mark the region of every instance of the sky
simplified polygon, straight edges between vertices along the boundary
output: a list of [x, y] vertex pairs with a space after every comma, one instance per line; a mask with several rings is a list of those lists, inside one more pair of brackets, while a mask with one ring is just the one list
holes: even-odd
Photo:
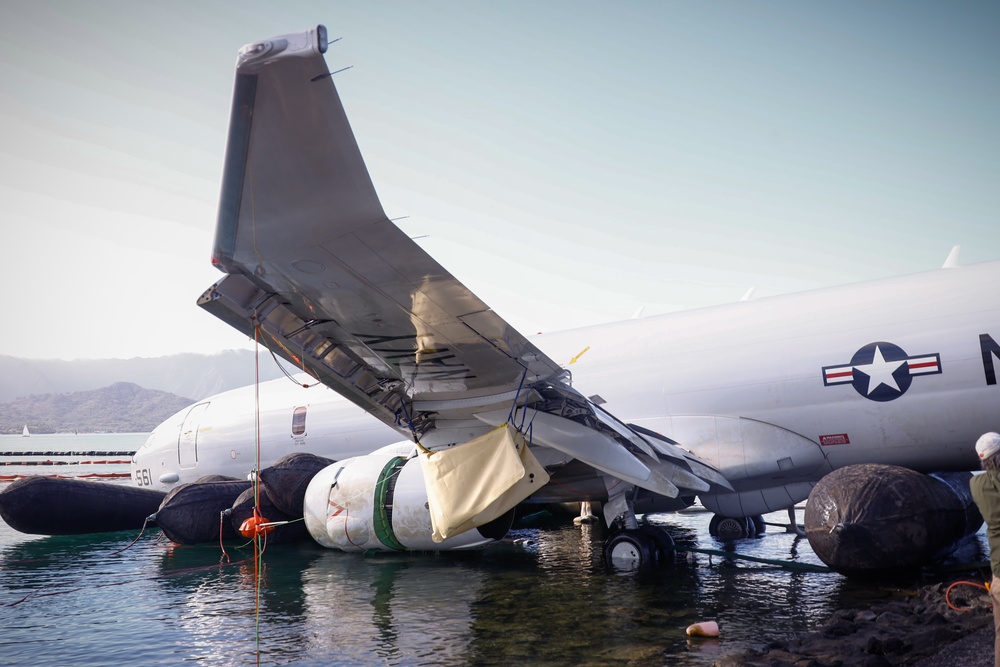
[[195, 306], [196, 298], [222, 276], [210, 263], [237, 50], [244, 44], [324, 23], [334, 39], [326, 56], [338, 88], [386, 214], [519, 331], [529, 334], [671, 311], [735, 301], [753, 286], [756, 298], [937, 268], [956, 244], [966, 264], [1000, 257], [1000, 3], [898, 0], [825, 3], [788, 1], [498, 2], [179, 1], [175, 2], [8, 0], [0, 5], [0, 260], [4, 323], [0, 330], [0, 354], [35, 359], [128, 358], [251, 347], [245, 337]]

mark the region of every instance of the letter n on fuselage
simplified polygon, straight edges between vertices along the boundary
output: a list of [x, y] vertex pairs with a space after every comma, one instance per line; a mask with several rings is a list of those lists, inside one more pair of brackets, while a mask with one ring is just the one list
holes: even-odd
[[994, 357], [1000, 360], [1000, 345], [988, 334], [980, 334], [980, 343], [985, 376], [987, 385], [997, 385], [996, 371], [994, 364]]

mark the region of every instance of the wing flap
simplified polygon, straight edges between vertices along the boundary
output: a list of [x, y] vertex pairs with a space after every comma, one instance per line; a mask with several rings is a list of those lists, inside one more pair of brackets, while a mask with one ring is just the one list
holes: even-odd
[[[676, 497], [679, 493], [677, 487], [660, 474], [655, 474], [641, 461], [613, 439], [592, 428], [563, 417], [529, 409], [525, 417], [531, 424], [531, 442], [544, 445], [563, 452], [608, 474], [641, 487], [669, 497]], [[488, 424], [496, 426], [505, 422], [509, 414], [506, 410], [476, 413], [477, 418]], [[521, 419], [521, 415], [515, 415], [516, 419]]]

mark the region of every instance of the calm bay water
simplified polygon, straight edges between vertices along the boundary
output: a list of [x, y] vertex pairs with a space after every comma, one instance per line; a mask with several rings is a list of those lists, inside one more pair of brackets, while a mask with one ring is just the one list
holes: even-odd
[[[748, 562], [701, 554], [661, 570], [628, 575], [608, 573], [601, 563], [602, 528], [551, 523], [547, 526], [517, 529], [510, 537], [531, 543], [507, 541], [487, 551], [465, 554], [384, 554], [365, 556], [328, 551], [312, 544], [270, 546], [262, 556], [258, 578], [251, 549], [227, 543], [228, 563], [219, 545], [175, 546], [151, 529], [126, 550], [139, 531], [75, 537], [25, 536], [0, 523], [0, 664], [41, 666], [141, 664], [264, 665], [710, 665], [723, 655], [811, 630], [837, 608], [862, 606], [892, 594], [878, 585], [853, 583], [836, 574], [794, 572]], [[735, 550], [746, 555], [819, 564], [805, 540], [772, 528], [764, 538], [739, 542]], [[708, 536], [708, 513], [654, 516], [682, 543], [719, 550], [723, 546]], [[135, 449], [145, 438], [141, 434], [55, 437], [64, 451]], [[684, 632], [688, 624], [705, 619], [718, 620], [723, 636], [718, 640], [689, 641]], [[26, 438], [2, 436], [0, 448], [24, 448]], [[61, 465], [59, 475], [85, 471]], [[783, 512], [765, 518], [776, 523], [786, 518]], [[127, 466], [107, 465], [110, 470], [127, 471]], [[29, 474], [49, 472], [36, 467]]]

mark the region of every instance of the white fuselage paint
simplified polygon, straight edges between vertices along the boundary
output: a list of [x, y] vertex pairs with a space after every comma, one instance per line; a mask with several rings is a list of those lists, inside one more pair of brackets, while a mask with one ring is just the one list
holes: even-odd
[[[255, 469], [263, 469], [289, 453], [307, 452], [337, 460], [366, 454], [404, 438], [327, 387], [320, 385], [307, 388], [284, 377], [259, 384], [259, 388], [248, 386], [214, 395], [179, 412], [155, 428], [132, 459], [132, 476], [134, 484], [167, 490], [205, 475], [214, 474], [245, 478]], [[296, 428], [295, 413], [304, 409], [304, 428]], [[311, 381], [307, 375], [297, 375], [297, 381]], [[260, 448], [258, 460], [258, 423]]]
[[[980, 337], [987, 334], [1000, 341], [1000, 261], [766, 299], [577, 330], [554, 339], [556, 351], [543, 334], [535, 342], [557, 360], [568, 359], [587, 346], [591, 348], [572, 366], [575, 388], [586, 395], [599, 394], [611, 413], [677, 439], [681, 445], [734, 476], [730, 459], [744, 456], [718, 447], [709, 428], [686, 427], [686, 423], [734, 417], [776, 426], [812, 441], [833, 467], [865, 462], [891, 463], [920, 470], [973, 469], [978, 463], [972, 444], [983, 431], [1000, 428], [1000, 386], [988, 384]], [[850, 383], [824, 384], [824, 367], [849, 365], [857, 350], [878, 341], [894, 344], [911, 356], [940, 355], [940, 374], [913, 375], [909, 388], [896, 399], [879, 402], [861, 394]], [[746, 463], [767, 456], [767, 443], [747, 443]], [[821, 437], [844, 435], [850, 444], [820, 446]]]
[[[600, 395], [604, 408], [619, 418], [664, 434], [722, 471], [738, 491], [816, 480], [831, 469], [861, 462], [889, 463], [924, 471], [974, 468], [978, 464], [972, 445], [982, 432], [1000, 429], [1000, 388], [990, 377], [1000, 335], [1000, 261], [614, 323], [535, 337], [538, 347], [572, 371], [574, 387], [586, 396]], [[289, 452], [306, 451], [338, 460], [359, 455], [406, 438], [323, 386], [305, 390], [284, 378], [260, 385], [260, 410], [255, 407], [253, 386], [210, 397], [159, 425], [133, 459], [133, 481], [165, 490], [209, 473], [246, 477], [257, 464], [255, 426], [259, 414], [262, 468]], [[293, 410], [306, 407], [305, 434], [292, 434]], [[852, 364], [856, 352], [879, 343], [875, 355]], [[897, 357], [901, 349], [914, 366], [911, 370]]]

